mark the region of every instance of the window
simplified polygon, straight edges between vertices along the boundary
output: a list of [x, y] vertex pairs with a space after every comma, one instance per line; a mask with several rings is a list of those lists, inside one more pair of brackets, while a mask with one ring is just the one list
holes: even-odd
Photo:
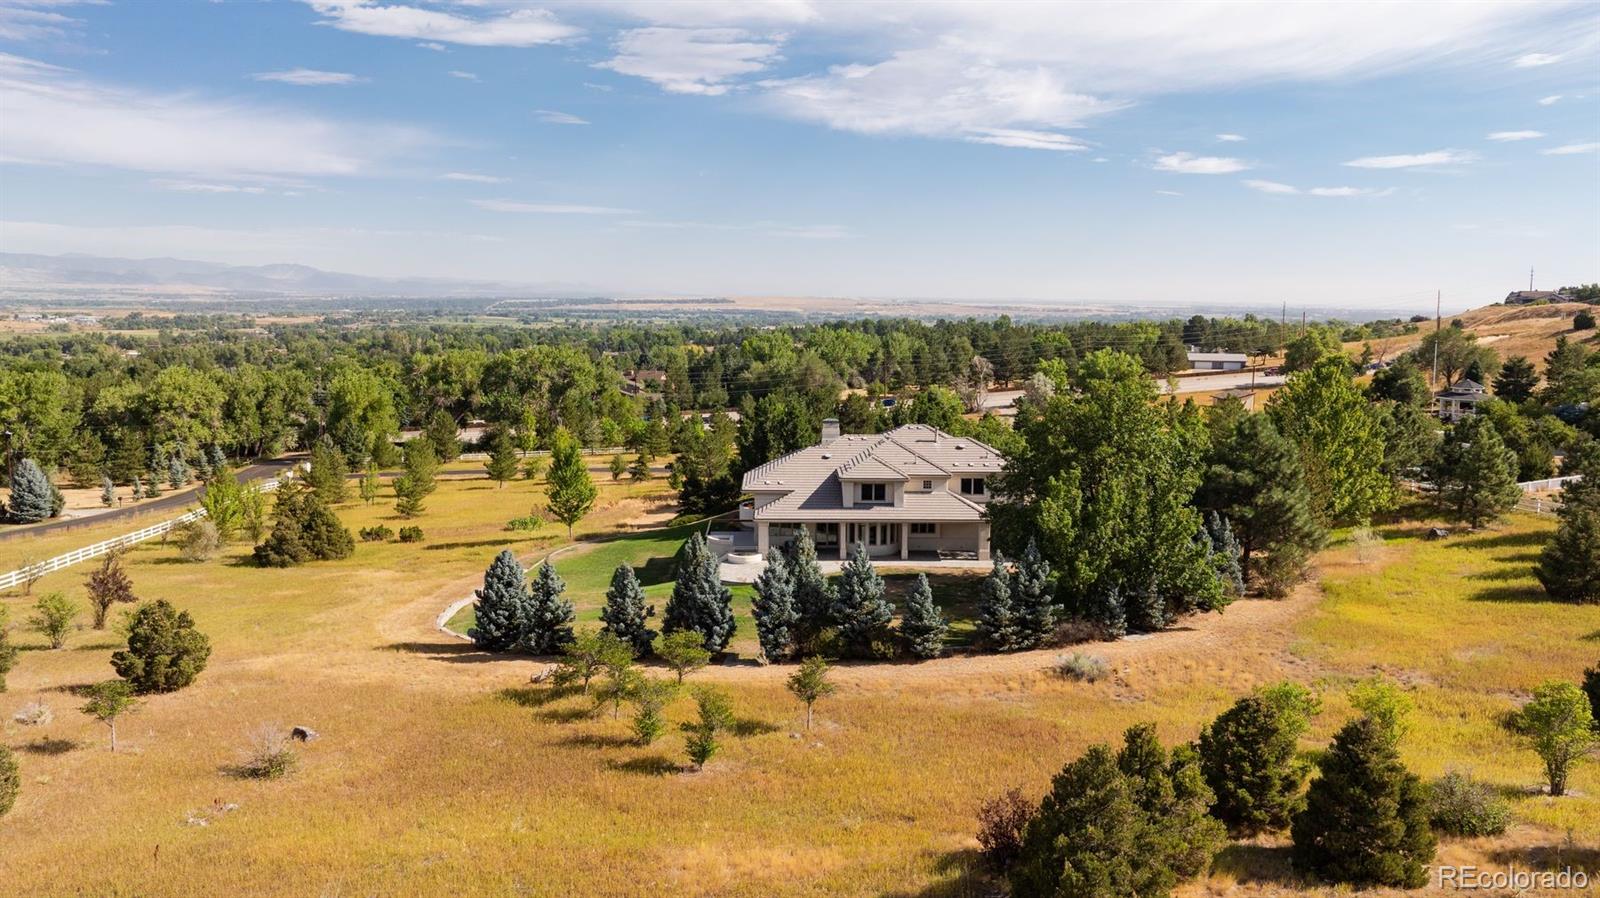
[[882, 483], [861, 483], [859, 490], [859, 499], [863, 502], [881, 502], [886, 501], [886, 485]]
[[985, 479], [981, 477], [975, 477], [971, 478], [961, 478], [960, 485], [960, 492], [965, 495], [978, 495], [980, 496], [985, 494]]
[[922, 480], [922, 491], [932, 491], [933, 482], [932, 480]]
[[926, 522], [914, 522], [910, 524], [910, 533], [914, 536], [937, 536], [937, 524]]
[[839, 525], [835, 523], [817, 523], [814, 543], [819, 546], [837, 546], [839, 541]]

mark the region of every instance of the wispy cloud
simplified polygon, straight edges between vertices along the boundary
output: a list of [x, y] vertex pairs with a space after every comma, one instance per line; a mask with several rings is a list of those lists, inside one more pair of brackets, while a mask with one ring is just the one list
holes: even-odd
[[0, 40], [22, 42], [61, 38], [81, 27], [82, 21], [55, 10], [93, 0], [6, 0], [0, 3]]
[[1545, 106], [1551, 106], [1559, 102], [1563, 99], [1563, 95], [1558, 94], [1556, 95], [1551, 95], [1541, 98], [1537, 101], [1538, 105]]
[[566, 125], [589, 125], [589, 121], [578, 116], [564, 112], [552, 110], [544, 110], [535, 110], [534, 116], [538, 121], [549, 124]]
[[1224, 142], [1242, 142], [1248, 140], [1245, 136], [1234, 133], [1221, 133], [1214, 136], [1217, 141]]
[[1246, 179], [1242, 183], [1254, 190], [1271, 194], [1299, 194], [1299, 189], [1291, 185], [1267, 180], [1253, 179]]
[[438, 52], [448, 52], [448, 48], [443, 44], [432, 41], [417, 42], [417, 47]]
[[1600, 142], [1590, 142], [1569, 144], [1543, 150], [1543, 155], [1574, 155], [1600, 152]]
[[1326, 187], [1314, 187], [1304, 190], [1292, 185], [1273, 181], [1254, 179], [1247, 179], [1241, 182], [1249, 188], [1264, 193], [1278, 195], [1304, 195], [1327, 198], [1378, 197], [1388, 196], [1394, 193], [1394, 188], [1367, 188], [1348, 186]]
[[477, 74], [471, 72], [459, 70], [451, 70], [446, 73], [451, 77], [463, 80], [477, 82], [481, 80]]
[[1153, 192], [1159, 195], [1176, 197], [1180, 197], [1184, 195], [1182, 192], [1162, 189], [1158, 189]]
[[1181, 151], [1158, 157], [1153, 166], [1155, 170], [1187, 174], [1205, 174], [1209, 175], [1233, 173], [1250, 169], [1252, 165], [1240, 159], [1227, 157], [1197, 156], [1191, 153]]
[[449, 172], [440, 176], [441, 180], [477, 183], [494, 184], [503, 183], [508, 179], [490, 175], [465, 172]]
[[1491, 141], [1504, 142], [1513, 142], [1541, 138], [1545, 136], [1544, 132], [1533, 130], [1515, 130], [1513, 131], [1499, 131], [1489, 133], [1485, 138]]
[[470, 200], [473, 206], [490, 211], [513, 213], [547, 214], [614, 215], [638, 214], [637, 210], [613, 207], [593, 205], [552, 203], [534, 203], [497, 199]]
[[1477, 161], [1477, 156], [1473, 153], [1451, 149], [1445, 149], [1423, 153], [1362, 157], [1342, 163], [1349, 167], [1372, 169], [1395, 169], [1441, 167], [1465, 165]]
[[1529, 53], [1516, 58], [1511, 65], [1517, 68], [1526, 68], [1546, 66], [1560, 61], [1563, 57], [1559, 54], [1537, 53]]
[[283, 83], [300, 86], [316, 86], [345, 85], [367, 80], [351, 73], [319, 70], [306, 68], [296, 68], [287, 70], [255, 73], [251, 77], [258, 81]]
[[180, 192], [210, 194], [243, 194], [258, 195], [267, 193], [266, 188], [258, 185], [242, 185], [226, 183], [202, 182], [198, 181], [157, 179], [150, 183], [160, 189]]
[[727, 92], [733, 79], [760, 71], [779, 58], [780, 41], [761, 39], [740, 29], [648, 27], [623, 31], [615, 41], [616, 56], [595, 66], [646, 79], [673, 93], [719, 95]]
[[686, 220], [644, 219], [634, 219], [618, 222], [623, 227], [645, 230], [704, 230], [726, 232], [748, 232], [783, 238], [810, 240], [827, 240], [844, 239], [854, 236], [852, 231], [844, 226], [828, 224], [814, 225], [797, 225], [783, 222], [765, 221], [745, 223], [722, 223]]
[[371, 0], [303, 0], [323, 17], [321, 23], [341, 30], [369, 35], [478, 46], [500, 46], [523, 47], [560, 42], [578, 36], [581, 30], [561, 23], [547, 10], [519, 9], [478, 18], [417, 6]]
[[981, 129], [973, 132], [966, 139], [972, 142], [1015, 148], [1036, 149], [1059, 151], [1086, 151], [1090, 147], [1072, 136], [1054, 132], [1017, 129]]

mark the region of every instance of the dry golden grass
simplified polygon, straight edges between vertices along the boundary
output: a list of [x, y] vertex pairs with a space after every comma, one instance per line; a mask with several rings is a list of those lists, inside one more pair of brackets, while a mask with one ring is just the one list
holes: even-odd
[[[978, 895], [988, 888], [974, 867], [973, 816], [979, 800], [1014, 784], [1038, 793], [1064, 761], [1138, 720], [1154, 720], [1168, 741], [1186, 740], [1239, 694], [1284, 676], [1325, 686], [1329, 707], [1307, 747], [1326, 739], [1347, 711], [1341, 693], [1352, 680], [1381, 669], [1414, 686], [1421, 706], [1407, 759], [1426, 775], [1460, 764], [1510, 789], [1538, 780], [1531, 754], [1504, 750], [1491, 718], [1534, 682], [1594, 663], [1600, 612], [1535, 601], [1525, 590], [1531, 539], [1549, 524], [1521, 518], [1500, 533], [1427, 544], [1396, 530], [1376, 561], [1358, 565], [1339, 547], [1322, 559], [1326, 597], [1310, 586], [1284, 602], [1247, 601], [1161, 636], [1090, 647], [1114, 672], [1096, 684], [1069, 683], [1046, 673], [1057, 652], [839, 668], [840, 693], [819, 705], [816, 732], [801, 734], [801, 709], [783, 689], [784, 668], [715, 667], [695, 676], [730, 689], [742, 728], [703, 773], [681, 773], [682, 739], [675, 731], [648, 749], [628, 742], [627, 724], [526, 683], [541, 661], [487, 657], [431, 628], [435, 614], [474, 585], [491, 556], [504, 545], [531, 556], [565, 540], [555, 525], [530, 540], [499, 528], [538, 501], [538, 487], [520, 481], [500, 490], [481, 480], [443, 483], [420, 522], [429, 540], [419, 546], [359, 544], [353, 560], [275, 572], [237, 565], [244, 547], [208, 564], [176, 564], [176, 549], [149, 544], [133, 552], [129, 565], [140, 596], [169, 598], [191, 611], [215, 644], [212, 664], [192, 688], [147, 700], [119, 729], [126, 751], [113, 756], [66, 688], [107, 677], [114, 636], [84, 631], [53, 653], [32, 636], [0, 704], [7, 744], [18, 750], [24, 783], [18, 806], [0, 823], [6, 894], [35, 895]], [[1559, 844], [1567, 826], [1588, 845], [1600, 836], [1600, 766], [1574, 777], [1575, 799], [1516, 801], [1522, 827], [1505, 841], [1447, 846], [1450, 856], [1487, 860], [1494, 851]], [[1189, 895], [1301, 894], [1285, 870], [1281, 845], [1233, 847], [1208, 881], [1184, 887]], [[227, 775], [252, 729], [264, 721], [319, 729], [290, 778], [256, 782]], [[597, 533], [660, 510], [662, 486], [603, 485], [601, 508], [579, 530]], [[39, 698], [59, 712], [42, 736], [8, 723], [14, 709]], [[391, 516], [390, 508], [348, 505], [340, 513], [353, 528]], [[41, 583], [81, 596], [82, 568]], [[1479, 591], [1504, 589], [1520, 597], [1481, 602]], [[16, 622], [24, 602], [6, 597]]]

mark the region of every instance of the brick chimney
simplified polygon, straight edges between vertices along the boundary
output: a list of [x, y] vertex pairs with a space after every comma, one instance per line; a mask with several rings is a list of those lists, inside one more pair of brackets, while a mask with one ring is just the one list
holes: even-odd
[[835, 418], [829, 418], [822, 421], [819, 444], [824, 444], [839, 438], [842, 434], [840, 422]]

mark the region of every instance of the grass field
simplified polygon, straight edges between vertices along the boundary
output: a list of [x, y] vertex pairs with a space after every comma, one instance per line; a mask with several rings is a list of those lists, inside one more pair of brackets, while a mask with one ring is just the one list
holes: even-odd
[[[1541, 679], [1571, 678], [1600, 658], [1600, 610], [1544, 602], [1527, 573], [1549, 522], [1520, 517], [1494, 532], [1424, 543], [1417, 523], [1391, 526], [1375, 559], [1340, 543], [1320, 557], [1322, 591], [1309, 587], [1284, 602], [1245, 601], [1161, 635], [1086, 648], [1108, 661], [1114, 675], [1093, 685], [1061, 680], [1047, 671], [1057, 652], [951, 658], [922, 664], [840, 666], [840, 692], [819, 706], [817, 730], [801, 733], [801, 710], [781, 686], [788, 669], [739, 663], [697, 674], [730, 690], [741, 726], [703, 773], [681, 773], [682, 737], [672, 732], [651, 748], [631, 744], [625, 722], [527, 683], [542, 661], [488, 656], [432, 628], [437, 612], [472, 589], [501, 547], [535, 559], [567, 541], [556, 525], [530, 537], [501, 529], [540, 500], [537, 484], [443, 483], [421, 520], [425, 544], [359, 544], [353, 559], [278, 572], [243, 566], [244, 546], [204, 565], [179, 563], [175, 548], [148, 543], [129, 556], [139, 596], [168, 598], [192, 612], [214, 643], [211, 665], [192, 688], [149, 699], [118, 728], [125, 752], [107, 753], [104, 730], [78, 713], [69, 688], [108, 677], [114, 635], [80, 630], [60, 652], [18, 629], [24, 652], [0, 701], [5, 742], [19, 752], [24, 791], [0, 827], [5, 894], [141, 896], [840, 895], [950, 896], [987, 894], [972, 835], [977, 802], [1013, 784], [1038, 793], [1064, 761], [1135, 722], [1152, 719], [1168, 741], [1193, 739], [1201, 724], [1250, 688], [1285, 677], [1319, 686], [1328, 706], [1304, 745], [1318, 748], [1345, 717], [1348, 685], [1379, 671], [1406, 685], [1420, 706], [1403, 751], [1420, 774], [1468, 766], [1512, 795], [1519, 826], [1502, 841], [1446, 843], [1440, 860], [1528, 865], [1566, 843], [1600, 843], [1600, 763], [1578, 770], [1568, 799], [1532, 795], [1540, 770], [1531, 752], [1508, 748], [1493, 721]], [[633, 534], [564, 554], [557, 564], [588, 618], [617, 562], [644, 567], [659, 608], [670, 588], [660, 564], [673, 537]], [[1283, 845], [1270, 840], [1229, 848], [1208, 880], [1183, 887], [1185, 896], [1338, 894], [1302, 887], [1288, 874]], [[319, 729], [290, 778], [263, 783], [230, 776], [249, 729], [264, 722]], [[662, 485], [604, 485], [599, 506], [578, 534], [598, 537], [671, 517]], [[10, 723], [11, 712], [35, 698], [55, 708], [57, 720], [40, 734]], [[352, 528], [393, 517], [390, 507], [350, 504], [339, 511]], [[83, 566], [49, 576], [37, 588], [82, 596]], [[16, 625], [29, 600], [5, 596]], [[670, 710], [675, 721], [690, 714], [683, 700]]]

